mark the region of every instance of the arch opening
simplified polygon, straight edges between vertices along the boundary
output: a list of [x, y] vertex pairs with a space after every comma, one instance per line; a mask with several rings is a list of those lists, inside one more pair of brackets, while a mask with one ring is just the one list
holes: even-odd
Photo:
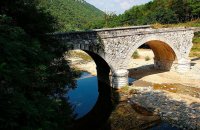
[[152, 50], [154, 54], [154, 66], [156, 69], [163, 70], [169, 70], [171, 69], [173, 64], [176, 59], [176, 55], [172, 48], [167, 44], [161, 41], [155, 40], [151, 40], [153, 41], [150, 41], [146, 43]]
[[143, 78], [144, 77], [150, 75], [161, 73], [172, 70], [173, 68], [173, 71], [176, 67], [177, 63], [177, 59], [178, 59], [175, 52], [171, 47], [170, 45], [162, 41], [158, 40], [150, 40], [142, 44], [138, 44], [139, 46], [139, 47], [134, 49], [138, 52], [138, 58], [136, 58], [132, 59], [132, 62], [129, 62], [129, 77], [137, 79]]
[[[109, 64], [99, 55], [91, 51], [78, 49], [74, 49], [76, 50], [71, 50], [69, 54], [70, 55], [74, 56], [75, 57], [79, 57], [77, 58], [82, 59], [81, 61], [79, 60], [78, 64], [79, 64], [78, 68], [84, 71], [86, 71], [92, 74], [92, 75], [96, 75], [100, 81], [104, 82], [110, 85], [111, 83], [110, 84], [110, 79], [109, 77], [111, 69], [110, 68]], [[90, 64], [87, 64], [88, 63]]]

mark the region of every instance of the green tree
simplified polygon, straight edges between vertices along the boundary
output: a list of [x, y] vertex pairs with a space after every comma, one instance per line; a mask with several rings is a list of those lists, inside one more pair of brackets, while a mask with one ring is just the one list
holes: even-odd
[[200, 1], [196, 0], [189, 0], [189, 5], [191, 9], [191, 18], [194, 19], [199, 19], [200, 17]]
[[32, 0], [7, 0], [5, 1], [0, 1], [0, 53], [1, 51], [0, 60], [0, 129], [9, 130], [23, 129], [34, 130], [45, 129], [43, 130], [67, 129], [73, 118], [72, 109], [70, 105], [64, 97], [66, 92], [73, 86], [76, 84], [74, 77], [78, 76], [78, 73], [70, 69], [67, 63], [62, 56], [67, 49], [66, 47], [61, 45], [56, 41], [47, 35], [46, 33], [54, 32], [57, 27], [56, 19], [49, 14], [49, 12], [37, 6], [36, 2]]
[[158, 9], [154, 12], [150, 13], [147, 17], [148, 19], [147, 24], [150, 24], [158, 22], [158, 23], [167, 24], [172, 23], [176, 23], [178, 19], [177, 18], [172, 10], [163, 8], [159, 7], [161, 8], [156, 8]]

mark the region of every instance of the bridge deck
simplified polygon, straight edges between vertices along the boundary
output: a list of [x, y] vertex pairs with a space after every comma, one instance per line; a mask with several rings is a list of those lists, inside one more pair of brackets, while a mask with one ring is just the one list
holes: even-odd
[[133, 26], [123, 27], [109, 28], [97, 29], [93, 29], [93, 31], [99, 32], [103, 31], [107, 31], [120, 30], [134, 29], [144, 29], [151, 28], [151, 25], [143, 25], [141, 26]]
[[[182, 31], [186, 31], [193, 30], [195, 32], [200, 32], [200, 28], [196, 27], [183, 27], [167, 28], [163, 28], [155, 29], [150, 26], [152, 25], [145, 25], [141, 26], [131, 26], [125, 27], [109, 28], [97, 29], [82, 31], [63, 32], [56, 32], [52, 34], [55, 35], [68, 35], [72, 34], [75, 35], [73, 34], [88, 33], [96, 33], [94, 32], [99, 33], [104, 32], [121, 31], [125, 30], [123, 31], [127, 31], [126, 30], [130, 32], [130, 35], [137, 34], [145, 34], [160, 33], [173, 32]], [[123, 35], [128, 35], [128, 33], [126, 32], [122, 35], [125, 36]], [[136, 30], [138, 31], [135, 31]], [[131, 32], [132, 31], [134, 32]]]

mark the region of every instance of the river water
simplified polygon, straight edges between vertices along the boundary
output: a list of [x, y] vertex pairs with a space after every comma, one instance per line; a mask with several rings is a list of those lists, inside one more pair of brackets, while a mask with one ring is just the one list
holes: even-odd
[[[112, 101], [111, 97], [112, 97], [111, 91], [111, 87], [99, 81], [98, 80], [96, 76], [93, 76], [86, 72], [82, 72], [82, 74], [80, 77], [77, 81], [77, 88], [74, 89], [69, 91], [67, 95], [69, 98], [70, 103], [74, 106], [74, 114], [76, 114], [76, 118], [75, 123], [74, 130], [94, 130], [92, 129], [99, 130], [111, 130], [108, 123], [107, 122], [112, 111]], [[178, 128], [174, 127], [167, 123], [162, 122], [148, 129], [151, 130], [178, 130]], [[129, 78], [130, 83], [134, 81], [134, 79]]]
[[92, 110], [92, 109], [96, 103], [99, 95], [98, 91], [98, 87], [97, 78], [96, 76], [91, 76], [89, 73], [83, 72], [81, 76], [77, 81], [77, 88], [74, 90], [70, 90], [68, 93], [70, 103], [74, 105], [72, 106], [75, 106], [74, 113], [77, 114], [76, 119], [78, 119], [82, 117], [88, 113], [88, 112]]

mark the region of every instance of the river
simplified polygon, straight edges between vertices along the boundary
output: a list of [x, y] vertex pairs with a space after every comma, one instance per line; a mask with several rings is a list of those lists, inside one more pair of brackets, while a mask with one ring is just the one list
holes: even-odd
[[[78, 80], [77, 81], [77, 88], [70, 90], [66, 96], [70, 98], [69, 99], [70, 103], [74, 106], [74, 114], [76, 114], [76, 118], [74, 128], [72, 129], [77, 130], [91, 130], [95, 129], [96, 130], [111, 130], [109, 122], [108, 124], [109, 117], [111, 114], [113, 110], [112, 93], [111, 87], [99, 81], [98, 80], [96, 76], [93, 76], [86, 72], [82, 72], [82, 74]], [[178, 130], [178, 128], [174, 127], [173, 128], [170, 124], [163, 122], [159, 122], [147, 129], [152, 130]], [[134, 81], [135, 80], [130, 78], [129, 81], [130, 83]]]

